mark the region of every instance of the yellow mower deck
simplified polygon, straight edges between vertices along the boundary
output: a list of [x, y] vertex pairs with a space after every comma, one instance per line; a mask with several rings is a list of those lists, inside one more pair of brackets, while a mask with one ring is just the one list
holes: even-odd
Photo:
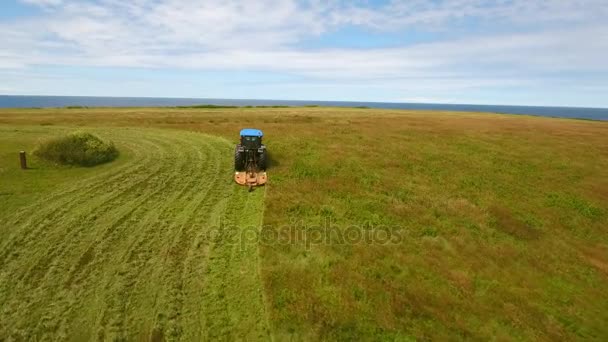
[[240, 172], [236, 171], [234, 178], [237, 184], [242, 185], [249, 186], [250, 189], [256, 186], [264, 185], [267, 181], [267, 176], [266, 172], [262, 171], [258, 172], [250, 172], [244, 171]]

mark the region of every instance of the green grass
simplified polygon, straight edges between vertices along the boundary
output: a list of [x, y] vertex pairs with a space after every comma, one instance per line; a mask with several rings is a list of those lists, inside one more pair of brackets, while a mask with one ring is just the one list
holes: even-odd
[[[607, 338], [608, 262], [608, 123], [509, 115], [312, 107], [308, 108], [162, 108], [1, 110], [0, 119], [1, 198], [0, 231], [0, 338], [8, 336], [45, 337], [153, 339], [198, 339], [225, 338], [317, 340], [501, 339], [506, 340], [603, 340]], [[121, 153], [118, 160], [92, 168], [57, 168], [31, 158], [32, 170], [18, 170], [18, 150], [30, 151], [38, 139], [61, 135], [78, 126], [115, 142]], [[243, 127], [262, 128], [273, 161], [267, 188], [250, 193], [231, 184], [231, 147]], [[362, 234], [387, 231], [399, 238], [390, 243], [332, 238], [316, 244], [315, 235], [329, 230], [339, 237], [353, 230]], [[260, 230], [271, 239], [239, 239]], [[213, 225], [224, 227], [207, 239], [200, 236]], [[218, 146], [215, 155], [202, 145]]]
[[[225, 139], [194, 133], [140, 129], [92, 129], [99, 136], [113, 140], [124, 153], [115, 165], [107, 164], [98, 169], [54, 168], [35, 159], [30, 160], [33, 166], [30, 170], [2, 170], [3, 179], [18, 182], [27, 179], [49, 178], [30, 187], [20, 184], [2, 188], [6, 201], [16, 203], [10, 211], [2, 211], [0, 237], [0, 338], [32, 340], [67, 338], [80, 340], [103, 339], [175, 339], [196, 340], [216, 338], [264, 339], [268, 334], [259, 278], [256, 241], [233, 244], [231, 239], [242, 230], [259, 228], [262, 219], [263, 191], [249, 193], [231, 182], [231, 146]], [[33, 146], [33, 137], [62, 136], [65, 128], [0, 126], [3, 162], [13, 159], [12, 147], [27, 148]]]

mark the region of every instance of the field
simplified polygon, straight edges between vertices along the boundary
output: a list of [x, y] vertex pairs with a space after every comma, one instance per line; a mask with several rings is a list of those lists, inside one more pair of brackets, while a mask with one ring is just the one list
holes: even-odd
[[[0, 110], [0, 340], [68, 339], [185, 340], [234, 339], [256, 340], [435, 339], [567, 340], [608, 338], [608, 172], [608, 122], [486, 114], [334, 108], [201, 108], [61, 109]], [[32, 151], [38, 140], [81, 129], [115, 142], [121, 153], [117, 161], [92, 168], [56, 167], [30, 156], [30, 170], [18, 170], [18, 150]], [[232, 148], [241, 127], [262, 128], [271, 153], [270, 184], [250, 193], [232, 183]]]

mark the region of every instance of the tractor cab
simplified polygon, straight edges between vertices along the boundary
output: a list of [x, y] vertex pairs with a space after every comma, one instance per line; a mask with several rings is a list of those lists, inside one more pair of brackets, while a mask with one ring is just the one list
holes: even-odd
[[262, 145], [262, 140], [263, 134], [261, 130], [255, 129], [243, 129], [240, 133], [240, 145], [247, 149], [259, 149]]

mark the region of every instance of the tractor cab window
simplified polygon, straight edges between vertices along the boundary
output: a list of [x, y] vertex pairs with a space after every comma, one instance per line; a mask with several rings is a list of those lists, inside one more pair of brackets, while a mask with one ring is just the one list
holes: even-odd
[[258, 148], [261, 144], [261, 137], [253, 136], [242, 136], [241, 139], [241, 144], [249, 148]]

